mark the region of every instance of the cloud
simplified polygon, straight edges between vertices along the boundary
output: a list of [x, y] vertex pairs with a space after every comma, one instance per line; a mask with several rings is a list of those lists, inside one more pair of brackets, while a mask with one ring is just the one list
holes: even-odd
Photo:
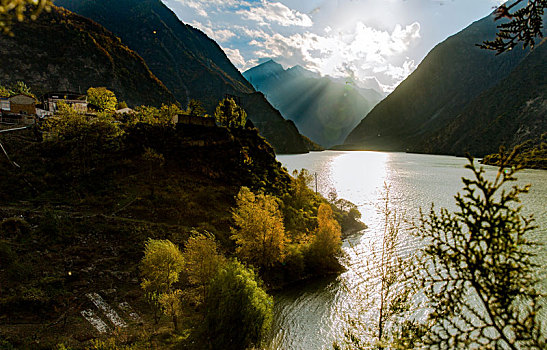
[[208, 17], [208, 14], [206, 10], [205, 11], [206, 6], [204, 2], [193, 0], [177, 0], [179, 3], [194, 10], [199, 16], [204, 17]]
[[260, 58], [273, 58], [286, 65], [302, 64], [324, 75], [329, 75], [335, 77], [344, 77], [353, 75], [358, 77], [377, 76], [388, 89], [406, 78], [416, 67], [413, 60], [402, 59], [400, 56], [408, 51], [411, 46], [420, 39], [420, 24], [416, 22], [406, 26], [396, 25], [392, 32], [379, 30], [368, 26], [361, 22], [357, 22], [353, 28], [345, 31], [327, 31], [322, 35], [309, 32], [292, 34], [287, 36], [278, 33], [270, 34], [263, 32], [254, 33], [255, 37], [248, 44], [256, 48], [255, 55]]
[[197, 21], [193, 21], [190, 25], [200, 30], [206, 34], [206, 35], [214, 40], [219, 43], [224, 43], [237, 36], [233, 31], [227, 29], [221, 29], [215, 28], [214, 30], [211, 20], [206, 25], [202, 23]]
[[223, 49], [227, 56], [230, 60], [240, 71], [244, 71], [257, 65], [259, 60], [255, 59], [251, 59], [253, 60], [246, 61], [239, 50], [240, 49], [223, 48]]
[[310, 27], [313, 25], [312, 19], [307, 15], [291, 9], [280, 2], [270, 2], [266, 0], [262, 0], [260, 6], [251, 7], [247, 9], [237, 11], [236, 13], [240, 15], [245, 19], [257, 22], [262, 26], [266, 26], [271, 23], [275, 23], [285, 27], [291, 26]]
[[[209, 17], [209, 13], [211, 9], [226, 8], [234, 8], [249, 7], [253, 5], [245, 0], [209, 0], [205, 1], [197, 0], [173, 0], [181, 5], [189, 8], [195, 10], [196, 14], [202, 17]], [[164, 2], [167, 0], [163, 0]]]

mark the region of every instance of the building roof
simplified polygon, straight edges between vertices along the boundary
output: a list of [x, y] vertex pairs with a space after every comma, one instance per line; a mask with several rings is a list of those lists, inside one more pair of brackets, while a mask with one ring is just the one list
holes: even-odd
[[117, 114], [122, 114], [133, 113], [134, 111], [133, 109], [126, 107], [128, 108], [119, 109], [114, 112]]
[[31, 99], [35, 102], [36, 102], [36, 98], [33, 96], [26, 94], [15, 94], [17, 95], [13, 95], [9, 97], [9, 100], [11, 100], [17, 97], [21, 97], [22, 96], [27, 97]]
[[56, 92], [49, 92], [43, 95], [41, 99], [50, 99], [48, 98], [56, 99], [77, 100], [87, 100], [87, 95], [76, 92], [66, 91], [58, 91]]

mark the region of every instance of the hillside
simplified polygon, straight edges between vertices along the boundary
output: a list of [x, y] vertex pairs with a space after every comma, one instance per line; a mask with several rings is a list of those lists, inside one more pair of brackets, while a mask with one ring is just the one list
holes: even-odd
[[121, 0], [117, 1], [101, 0], [96, 1], [84, 0], [60, 0], [55, 3], [96, 21], [120, 37], [124, 43], [141, 55], [150, 67], [151, 71], [172, 91], [178, 101], [185, 105], [191, 99], [201, 100], [211, 114], [218, 103], [227, 94], [237, 96], [251, 119], [278, 153], [307, 152], [309, 148], [307, 142], [301, 136], [293, 124], [287, 122], [268, 102], [262, 95], [257, 93], [233, 65], [219, 46], [202, 32], [180, 21], [173, 12], [159, 0]]
[[13, 26], [14, 37], [0, 35], [0, 82], [5, 84], [23, 80], [38, 94], [49, 91], [69, 90], [85, 92], [91, 86], [104, 86], [114, 91], [120, 100], [125, 100], [129, 105], [146, 104], [159, 106], [164, 102], [174, 101], [174, 97], [149, 69], [141, 57], [122, 43], [117, 37], [92, 21], [55, 6], [51, 13], [45, 13], [36, 20], [17, 23]]
[[418, 68], [385, 99], [374, 108], [350, 134], [345, 142], [344, 148], [355, 149], [388, 150], [397, 151], [428, 151], [434, 153], [446, 153], [446, 148], [426, 147], [428, 142], [435, 133], [444, 128], [464, 111], [466, 107], [482, 93], [495, 86], [509, 75], [519, 64], [528, 52], [519, 48], [498, 56], [492, 52], [478, 48], [476, 44], [494, 37], [499, 23], [493, 21], [493, 14], [472, 24], [465, 29], [436, 46], [421, 63]]
[[536, 46], [512, 72], [495, 86], [484, 92], [466, 106], [464, 110], [448, 125], [431, 138], [429, 142], [425, 144], [423, 149], [427, 152], [436, 152], [461, 155], [471, 151], [474, 155], [481, 156], [490, 153], [496, 153], [500, 144], [510, 149], [530, 139], [540, 139], [541, 135], [547, 131], [547, 69], [547, 44], [545, 40], [541, 44]]
[[251, 82], [256, 89], [264, 93], [269, 102], [287, 118], [294, 121], [299, 130], [307, 137], [325, 147], [329, 147], [343, 142], [347, 135], [381, 98], [380, 94], [371, 90], [361, 90], [349, 84], [341, 84], [308, 71], [300, 66], [296, 66], [286, 70], [274, 61], [270, 60], [243, 73], [244, 77]]

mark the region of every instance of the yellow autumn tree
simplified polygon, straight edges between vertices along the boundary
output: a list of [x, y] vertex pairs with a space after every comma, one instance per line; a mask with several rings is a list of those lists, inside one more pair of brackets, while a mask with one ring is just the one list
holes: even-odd
[[236, 242], [237, 246], [236, 253], [244, 260], [256, 266], [267, 268], [271, 267], [277, 263], [283, 261], [285, 254], [287, 240], [284, 227], [282, 215], [280, 211], [275, 197], [261, 193], [256, 195], [246, 187], [242, 187], [237, 197], [237, 204], [232, 214], [235, 223], [235, 227], [231, 229], [232, 234], [231, 238]]
[[183, 253], [184, 262], [183, 267], [183, 272], [191, 287], [188, 292], [191, 299], [197, 303], [201, 303], [205, 296], [207, 286], [212, 279], [217, 273], [219, 269], [225, 262], [224, 256], [219, 252], [217, 242], [212, 234], [207, 232], [203, 234], [196, 233], [190, 237], [186, 243]]
[[310, 248], [310, 255], [315, 267], [323, 269], [331, 269], [338, 266], [337, 259], [336, 259], [341, 250], [341, 228], [339, 224], [335, 219], [331, 206], [325, 203], [323, 203], [319, 206], [317, 219], [318, 227], [313, 238]]

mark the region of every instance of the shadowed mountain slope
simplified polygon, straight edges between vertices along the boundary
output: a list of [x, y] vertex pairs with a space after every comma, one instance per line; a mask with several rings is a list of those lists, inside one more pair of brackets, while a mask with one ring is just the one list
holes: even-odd
[[272, 145], [277, 152], [284, 153], [306, 152], [309, 148], [307, 141], [300, 135], [292, 123], [287, 122], [268, 102], [262, 95], [256, 92], [229, 60], [218, 44], [209, 38], [202, 32], [180, 21], [174, 13], [159, 0], [57, 0], [57, 4], [96, 21], [117, 35], [131, 48], [140, 54], [148, 64], [151, 70], [173, 93], [178, 101], [185, 105], [191, 98], [202, 101], [207, 110], [212, 113], [218, 102], [228, 94], [236, 96], [262, 134]]
[[104, 86], [114, 91], [120, 100], [125, 100], [129, 105], [146, 104], [159, 106], [163, 102], [175, 99], [164, 85], [148, 68], [143, 59], [133, 51], [121, 43], [119, 39], [101, 26], [88, 19], [72, 13], [62, 8], [54, 7], [51, 12], [42, 14], [36, 21], [27, 21], [15, 24], [13, 28], [14, 36], [0, 35], [0, 82], [4, 83], [24, 81], [38, 94], [49, 91], [68, 90], [85, 92], [91, 86]]
[[[394, 92], [375, 107], [350, 134], [346, 140], [344, 147], [351, 149], [360, 149], [427, 152], [436, 153], [460, 153], [464, 148], [473, 153], [481, 153], [481, 147], [466, 147], [462, 144], [449, 146], [452, 141], [446, 137], [453, 132], [464, 133], [463, 128], [456, 132], [456, 127], [452, 125], [452, 131], [447, 127], [462, 114], [470, 103], [477, 100], [481, 94], [496, 86], [511, 74], [529, 52], [520, 48], [497, 56], [491, 51], [482, 50], [475, 45], [495, 36], [497, 24], [491, 15], [478, 21], [435, 47], [412, 74], [396, 88]], [[498, 104], [504, 97], [499, 96], [499, 100], [481, 101], [485, 109]], [[506, 98], [516, 93], [504, 94]], [[524, 84], [517, 84], [517, 91]], [[456, 138], [463, 135], [452, 135]]]

